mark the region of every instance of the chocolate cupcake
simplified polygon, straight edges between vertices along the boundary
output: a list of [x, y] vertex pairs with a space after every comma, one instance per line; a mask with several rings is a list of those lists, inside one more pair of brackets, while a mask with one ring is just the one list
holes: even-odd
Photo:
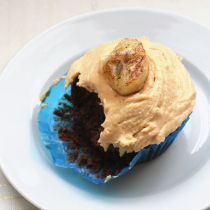
[[38, 117], [39, 121], [39, 128], [43, 141], [51, 154], [56, 165], [72, 169], [89, 180], [98, 183], [105, 182], [121, 175], [130, 169], [137, 163], [141, 163], [146, 162], [157, 157], [165, 151], [171, 144], [177, 135], [184, 126], [195, 104], [195, 100], [196, 94], [194, 86], [187, 71], [184, 67], [179, 56], [174, 53], [168, 48], [150, 42], [148, 38], [143, 37], [136, 39], [120, 39], [100, 45], [90, 50], [82, 57], [73, 63], [66, 77], [65, 84], [66, 91], [63, 88], [64, 80], [62, 80], [56, 85], [52, 87], [46, 98], [42, 97], [42, 104], [48, 104], [48, 106], [42, 109]]

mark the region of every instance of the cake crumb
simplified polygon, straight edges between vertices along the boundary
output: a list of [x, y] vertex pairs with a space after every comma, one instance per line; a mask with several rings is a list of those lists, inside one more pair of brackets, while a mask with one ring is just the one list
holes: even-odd
[[47, 90], [47, 91], [44, 92], [40, 97], [40, 101], [44, 101], [48, 92], [49, 92], [50, 88], [50, 86]]
[[105, 180], [104, 183], [105, 183], [110, 180], [111, 176], [112, 175], [108, 175]]
[[53, 81], [53, 85], [52, 83], [53, 86], [57, 85], [60, 81], [61, 79], [65, 79], [66, 77], [67, 76], [63, 75], [61, 77], [54, 80]]
[[183, 57], [179, 56], [178, 57], [178, 58], [181, 62], [183, 59]]
[[38, 112], [42, 111], [41, 110], [41, 108], [45, 107], [49, 107], [49, 105], [47, 104], [42, 103], [40, 107], [39, 106], [39, 111]]

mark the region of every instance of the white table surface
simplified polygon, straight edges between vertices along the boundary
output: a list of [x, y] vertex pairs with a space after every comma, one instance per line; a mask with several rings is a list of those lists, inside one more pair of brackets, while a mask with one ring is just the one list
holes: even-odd
[[[142, 7], [163, 9], [181, 14], [193, 19], [210, 28], [210, 0], [204, 0], [200, 1], [196, 0], [147, 0], [149, 1], [141, 0], [58, 0], [0, 0], [0, 74], [9, 61], [22, 46], [38, 34], [49, 27], [63, 20], [74, 16], [92, 11], [115, 7]], [[20, 195], [10, 184], [5, 177], [0, 168], [0, 210], [27, 210], [38, 209], [31, 204]]]

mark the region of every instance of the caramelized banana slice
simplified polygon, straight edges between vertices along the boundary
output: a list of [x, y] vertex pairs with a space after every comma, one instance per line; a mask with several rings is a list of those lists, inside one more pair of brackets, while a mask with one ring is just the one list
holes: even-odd
[[119, 43], [107, 58], [103, 66], [103, 71], [109, 81], [110, 86], [121, 95], [128, 95], [136, 92], [140, 90], [143, 86], [146, 79], [148, 75], [148, 63], [145, 51], [141, 42], [136, 39], [132, 38], [127, 38], [120, 41]]

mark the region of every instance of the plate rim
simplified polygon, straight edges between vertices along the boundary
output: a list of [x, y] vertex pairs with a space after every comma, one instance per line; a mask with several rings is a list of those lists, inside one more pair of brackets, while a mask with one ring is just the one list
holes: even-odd
[[24, 49], [34, 41], [46, 33], [54, 28], [58, 27], [60, 25], [64, 24], [65, 22], [77, 20], [81, 19], [87, 16], [90, 16], [108, 12], [121, 11], [123, 11], [134, 10], [142, 12], [140, 11], [154, 12], [162, 14], [164, 13], [168, 15], [171, 15], [186, 19], [187, 20], [188, 20], [197, 24], [210, 31], [210, 27], [209, 27], [206, 25], [185, 15], [177, 13], [172, 11], [162, 9], [143, 7], [116, 7], [118, 8], [113, 7], [111, 8], [103, 9], [95, 11], [92, 11], [80, 14], [63, 20], [45, 29], [41, 32], [30, 39], [20, 48], [17, 51], [11, 58], [1, 72], [0, 77], [0, 82], [5, 73], [5, 71], [8, 67], [13, 61], [17, 55], [21, 53]]

